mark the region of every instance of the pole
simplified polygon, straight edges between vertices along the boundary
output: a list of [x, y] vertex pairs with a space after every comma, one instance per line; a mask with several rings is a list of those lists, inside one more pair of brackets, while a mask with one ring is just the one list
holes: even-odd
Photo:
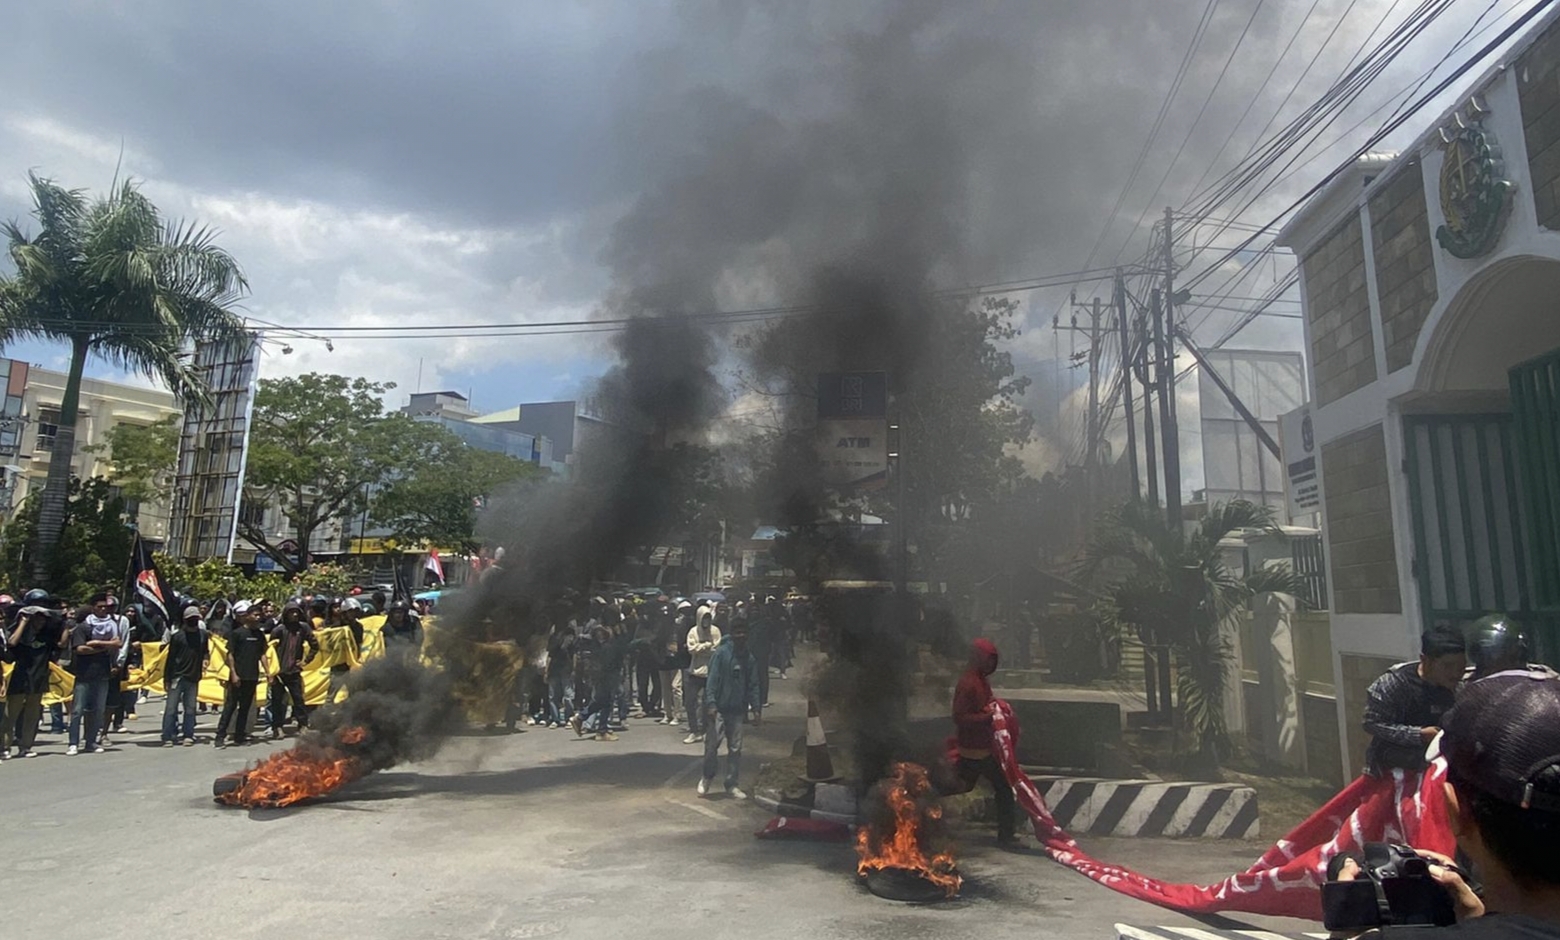
[[1098, 398], [1099, 324], [1101, 312], [1101, 301], [1096, 297], [1092, 300], [1090, 336], [1089, 370], [1088, 450], [1085, 461], [1087, 468], [1092, 472], [1097, 468], [1099, 444], [1099, 402]]
[[1101, 305], [1099, 298], [1094, 297], [1090, 312], [1089, 382], [1088, 445], [1085, 461], [1088, 495], [1087, 511], [1091, 520], [1098, 507], [1098, 458], [1100, 433], [1098, 383], [1099, 345], [1099, 324]]
[[[1143, 388], [1143, 424], [1148, 498], [1152, 506], [1159, 506], [1159, 481], [1156, 455], [1157, 441], [1153, 416], [1153, 399], [1154, 383], [1152, 368], [1154, 346], [1150, 340], [1150, 326], [1144, 322], [1140, 331], [1142, 337], [1139, 360], [1140, 378]], [[1153, 303], [1157, 307], [1158, 297], [1156, 292], [1153, 296]], [[1150, 312], [1151, 317], [1157, 314]]]
[[1156, 319], [1156, 339], [1160, 346], [1160, 359], [1159, 366], [1161, 422], [1164, 439], [1163, 451], [1167, 516], [1173, 531], [1181, 532], [1181, 489], [1178, 432], [1174, 386], [1175, 360], [1173, 329], [1174, 325], [1174, 301], [1173, 212], [1168, 206], [1165, 211], [1165, 283], [1161, 319]]
[[1120, 345], [1121, 364], [1123, 372], [1122, 386], [1125, 412], [1127, 458], [1130, 472], [1131, 488], [1131, 498], [1135, 501], [1141, 497], [1136, 438], [1134, 399], [1132, 388], [1132, 368], [1130, 354], [1131, 346], [1127, 318], [1125, 288], [1120, 269], [1116, 273], [1114, 287]]

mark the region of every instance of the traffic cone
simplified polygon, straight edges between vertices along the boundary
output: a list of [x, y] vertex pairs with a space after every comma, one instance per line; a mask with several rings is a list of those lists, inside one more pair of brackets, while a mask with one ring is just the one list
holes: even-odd
[[815, 700], [809, 699], [806, 740], [806, 772], [803, 779], [809, 783], [831, 782], [839, 779], [833, 769], [824, 731]]

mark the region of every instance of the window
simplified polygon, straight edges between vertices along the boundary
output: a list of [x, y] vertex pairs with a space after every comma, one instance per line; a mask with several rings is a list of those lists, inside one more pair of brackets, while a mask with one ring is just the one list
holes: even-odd
[[57, 434], [61, 411], [57, 408], [39, 407], [36, 420], [37, 430], [35, 449], [40, 450], [52, 450], [55, 438]]

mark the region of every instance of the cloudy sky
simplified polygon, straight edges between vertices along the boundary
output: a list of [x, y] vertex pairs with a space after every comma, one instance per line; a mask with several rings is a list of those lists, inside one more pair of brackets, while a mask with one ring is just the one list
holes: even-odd
[[[932, 248], [931, 282], [983, 284], [1133, 260], [1149, 219], [1233, 165], [1272, 114], [1295, 115], [1336, 78], [1361, 46], [1419, 4], [1388, 0], [1103, 0], [736, 2], [545, 2], [193, 4], [12, 3], [0, 63], [0, 217], [26, 217], [28, 170], [95, 191], [127, 173], [168, 213], [215, 225], [250, 277], [249, 316], [296, 329], [349, 325], [576, 321], [609, 314], [628, 290], [677, 282], [681, 307], [743, 308], [795, 302], [800, 271], [825, 261], [846, 263], [866, 231], [903, 216]], [[483, 410], [579, 393], [611, 358], [601, 333], [494, 339], [314, 341], [296, 336], [268, 347], [265, 375], [330, 370], [420, 387], [470, 390]], [[1322, 140], [1340, 144], [1241, 216], [1258, 222], [1337, 161], [1348, 128], [1442, 57], [1483, 13], [1479, 28], [1516, 16], [1525, 0], [1460, 0]], [[1066, 290], [1019, 295], [1031, 322], [1014, 349], [1051, 389], [1048, 409], [1076, 383], [1044, 364], [1072, 344], [1045, 328]], [[1205, 12], [1203, 35], [1138, 182], [1111, 213]], [[1273, 318], [1251, 327], [1237, 346], [1298, 347], [1296, 321]], [[1195, 315], [1199, 335], [1217, 336], [1237, 313], [1208, 310]], [[56, 366], [62, 349], [20, 344], [4, 354]], [[925, 206], [906, 214], [907, 191], [924, 193]], [[1346, 138], [1352, 148], [1380, 117]]]

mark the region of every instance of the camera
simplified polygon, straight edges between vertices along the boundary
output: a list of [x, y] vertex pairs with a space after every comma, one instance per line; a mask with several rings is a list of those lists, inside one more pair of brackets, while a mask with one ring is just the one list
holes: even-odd
[[[1327, 882], [1322, 888], [1324, 924], [1330, 931], [1355, 931], [1384, 926], [1447, 926], [1455, 923], [1455, 908], [1450, 893], [1432, 878], [1429, 871], [1431, 861], [1407, 846], [1385, 843], [1365, 843], [1362, 854], [1347, 853], [1336, 856], [1328, 863]], [[1353, 881], [1336, 881], [1344, 863], [1351, 859], [1359, 866], [1360, 872]]]

